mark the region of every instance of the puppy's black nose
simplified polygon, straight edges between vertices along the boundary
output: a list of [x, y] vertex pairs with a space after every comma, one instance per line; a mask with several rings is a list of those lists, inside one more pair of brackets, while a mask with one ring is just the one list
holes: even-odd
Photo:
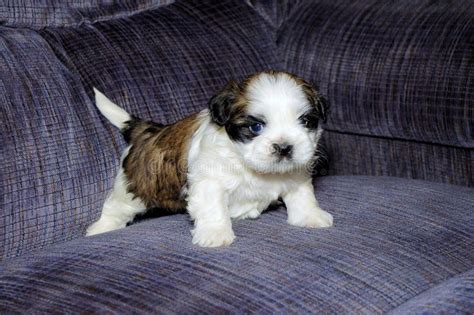
[[276, 154], [282, 157], [291, 157], [293, 146], [285, 143], [279, 144], [275, 143], [271, 145], [274, 150], [275, 154]]

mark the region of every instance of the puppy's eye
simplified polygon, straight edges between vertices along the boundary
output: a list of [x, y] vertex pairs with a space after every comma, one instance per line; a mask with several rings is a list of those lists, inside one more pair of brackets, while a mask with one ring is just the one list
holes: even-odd
[[257, 122], [249, 126], [250, 131], [254, 134], [256, 135], [260, 134], [263, 130], [264, 126], [262, 123]]
[[303, 125], [306, 127], [308, 127], [308, 126], [310, 122], [309, 118], [307, 117], [303, 117], [302, 120]]
[[312, 129], [316, 129], [318, 126], [318, 118], [313, 115], [305, 115], [300, 117], [300, 120], [304, 127]]

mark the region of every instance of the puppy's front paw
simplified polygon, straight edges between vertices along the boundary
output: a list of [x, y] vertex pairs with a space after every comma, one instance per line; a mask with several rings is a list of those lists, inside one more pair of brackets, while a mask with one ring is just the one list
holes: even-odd
[[291, 225], [298, 226], [302, 227], [315, 228], [329, 227], [333, 225], [333, 218], [331, 214], [319, 208], [309, 210], [301, 211], [292, 214], [288, 216], [288, 223]]
[[105, 217], [101, 217], [99, 220], [89, 226], [86, 231], [86, 236], [90, 236], [98, 234], [100, 234], [118, 229], [124, 228], [126, 225], [126, 223], [120, 224], [113, 220], [109, 220]]
[[193, 237], [192, 243], [204, 247], [215, 247], [228, 246], [234, 241], [235, 237], [234, 233], [231, 227], [225, 226], [206, 225], [202, 225], [197, 227], [192, 231]]

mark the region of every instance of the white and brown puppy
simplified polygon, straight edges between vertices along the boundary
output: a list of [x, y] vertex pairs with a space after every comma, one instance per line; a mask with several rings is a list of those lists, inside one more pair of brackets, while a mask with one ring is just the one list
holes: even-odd
[[229, 245], [235, 239], [231, 219], [255, 218], [274, 201], [281, 197], [286, 205], [289, 224], [311, 228], [332, 226], [332, 216], [320, 208], [315, 197], [308, 165], [313, 165], [318, 142], [322, 132], [319, 122], [326, 118], [327, 103], [307, 82], [288, 73], [270, 71], [252, 75], [241, 83], [231, 82], [209, 101], [209, 108], [168, 126], [138, 119], [130, 115], [96, 90], [96, 103], [101, 113], [120, 129], [129, 145], [122, 157], [122, 163], [111, 194], [105, 202], [100, 219], [88, 228], [87, 235], [93, 235], [125, 227], [138, 214], [149, 208], [160, 208], [167, 212], [186, 208], [194, 222], [193, 244], [210, 247]]

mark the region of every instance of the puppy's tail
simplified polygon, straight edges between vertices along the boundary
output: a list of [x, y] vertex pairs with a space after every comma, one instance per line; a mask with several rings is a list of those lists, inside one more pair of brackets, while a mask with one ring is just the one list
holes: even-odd
[[127, 143], [132, 142], [135, 135], [139, 129], [143, 129], [143, 127], [146, 127], [148, 123], [144, 122], [140, 119], [130, 114], [107, 98], [104, 94], [97, 90], [98, 89], [93, 88], [95, 95], [96, 106], [102, 114], [104, 116], [115, 126], [119, 128]]
[[127, 123], [135, 119], [135, 118], [128, 113], [123, 109], [114, 103], [110, 100], [103, 94], [95, 88], [93, 88], [95, 95], [95, 99], [96, 105], [102, 115], [106, 117], [111, 123], [122, 131], [129, 127]]

